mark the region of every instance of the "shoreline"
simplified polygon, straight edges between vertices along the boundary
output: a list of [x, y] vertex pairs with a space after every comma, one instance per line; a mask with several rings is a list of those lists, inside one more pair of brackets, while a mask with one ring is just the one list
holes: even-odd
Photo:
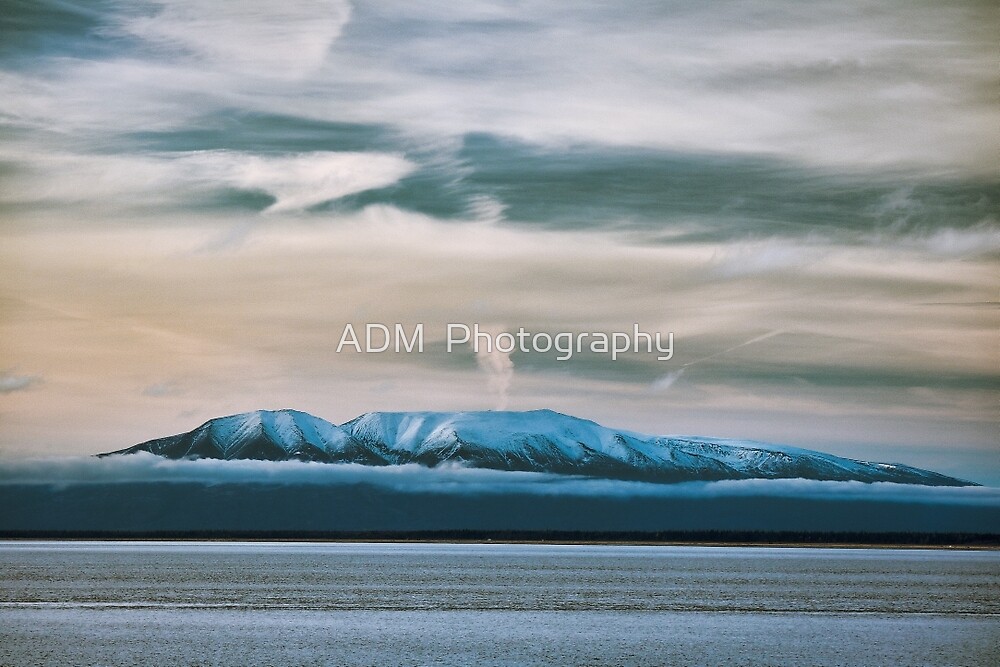
[[701, 547], [873, 549], [983, 551], [1000, 550], [1000, 534], [916, 534], [799, 533], [794, 535], [734, 532], [727, 534], [718, 532], [681, 534], [672, 532], [642, 534], [584, 533], [549, 531], [347, 531], [340, 532], [260, 531], [160, 531], [138, 532], [74, 531], [0, 531], [0, 541], [23, 542], [134, 542], [255, 543], [435, 544], [577, 546], [697, 546]]

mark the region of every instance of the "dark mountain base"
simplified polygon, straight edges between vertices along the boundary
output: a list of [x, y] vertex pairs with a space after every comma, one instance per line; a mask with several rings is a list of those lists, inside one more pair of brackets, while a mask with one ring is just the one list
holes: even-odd
[[615, 534], [704, 531], [823, 533], [997, 533], [1000, 526], [1000, 507], [936, 502], [888, 501], [876, 498], [807, 498], [760, 496], [686, 498], [602, 495], [551, 495], [520, 493], [465, 494], [436, 491], [410, 492], [363, 484], [326, 485], [165, 483], [101, 483], [54, 486], [34, 484], [0, 484], [0, 532], [31, 531], [41, 535], [67, 532], [148, 534], [211, 533], [222, 535], [317, 535], [325, 533], [425, 533], [439, 531], [473, 531], [482, 537], [506, 532]]

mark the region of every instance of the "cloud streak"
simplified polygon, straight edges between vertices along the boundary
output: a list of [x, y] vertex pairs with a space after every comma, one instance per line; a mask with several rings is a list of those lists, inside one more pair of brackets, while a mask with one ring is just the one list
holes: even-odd
[[38, 383], [41, 379], [36, 376], [20, 375], [9, 373], [2, 373], [0, 376], [0, 394], [21, 391], [25, 390]]
[[276, 3], [265, 0], [220, 0], [206, 4], [197, 0], [155, 0], [147, 3], [153, 11], [149, 14], [136, 17], [123, 16], [119, 26], [126, 33], [169, 50], [177, 50], [195, 57], [198, 64], [230, 71], [235, 75], [251, 75], [282, 79], [298, 79], [312, 72], [324, 62], [328, 50], [340, 34], [350, 15], [350, 4], [339, 0], [286, 0]]
[[398, 155], [369, 153], [316, 151], [289, 155], [257, 155], [238, 151], [210, 150], [154, 154], [140, 156], [118, 155], [23, 154], [8, 151], [8, 158], [18, 161], [23, 171], [11, 180], [16, 187], [3, 196], [9, 203], [68, 204], [88, 203], [106, 208], [129, 208], [138, 205], [148, 208], [174, 204], [186, 207], [179, 199], [198, 194], [203, 198], [230, 189], [263, 193], [274, 201], [263, 209], [267, 213], [298, 211], [352, 194], [393, 184], [411, 172], [415, 166]]

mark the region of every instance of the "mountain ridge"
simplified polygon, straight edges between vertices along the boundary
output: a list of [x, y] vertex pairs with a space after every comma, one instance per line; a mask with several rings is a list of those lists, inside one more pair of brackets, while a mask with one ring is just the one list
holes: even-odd
[[607, 428], [595, 422], [549, 410], [458, 412], [367, 412], [339, 426], [300, 410], [255, 411], [211, 419], [186, 433], [158, 438], [97, 456], [123, 455], [143, 451], [174, 459], [197, 458], [226, 459], [293, 460], [385, 466], [413, 463], [429, 467], [450, 463], [471, 467], [665, 483], [735, 479], [780, 479], [797, 478], [838, 481], [889, 482], [935, 486], [976, 486], [971, 482], [901, 464], [855, 460], [816, 451], [754, 442], [696, 436], [653, 436], [625, 430]]

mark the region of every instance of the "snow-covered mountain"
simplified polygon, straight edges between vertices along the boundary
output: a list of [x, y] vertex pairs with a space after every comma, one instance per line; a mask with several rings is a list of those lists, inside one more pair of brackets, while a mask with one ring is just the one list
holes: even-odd
[[874, 482], [878, 481], [939, 486], [964, 486], [972, 483], [905, 465], [859, 461], [808, 450], [752, 442], [693, 437], [658, 437], [606, 428], [593, 422], [547, 410], [523, 412], [368, 412], [340, 426], [295, 410], [259, 411], [212, 419], [190, 432], [149, 441], [104, 456], [143, 451], [174, 459], [189, 458], [281, 460], [298, 460], [385, 466], [412, 463], [432, 467], [445, 463], [501, 470], [543, 472], [656, 482], [673, 482], [703, 480], [800, 478], [826, 480]]

